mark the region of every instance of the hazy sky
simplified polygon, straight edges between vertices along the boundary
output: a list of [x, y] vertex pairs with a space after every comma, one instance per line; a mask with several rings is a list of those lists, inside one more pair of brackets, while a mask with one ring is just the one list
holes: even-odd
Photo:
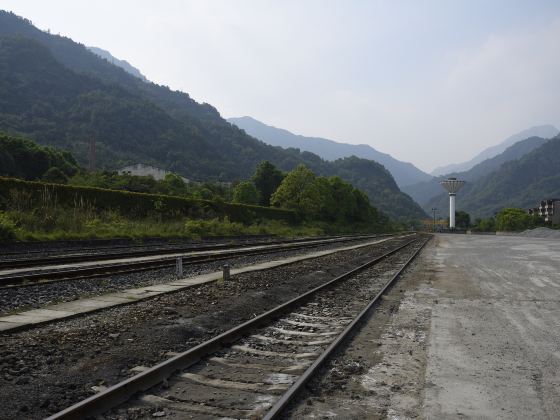
[[528, 127], [548, 123], [560, 127], [560, 1], [472, 0], [409, 1], [289, 0], [174, 0], [156, 1], [0, 0], [0, 8], [10, 10], [31, 20], [37, 27], [68, 36], [81, 43], [102, 48], [138, 67], [150, 80], [187, 92], [195, 99], [215, 105], [224, 117], [249, 115], [264, 122], [299, 134], [324, 137], [350, 143], [366, 143], [399, 159], [410, 161], [426, 171], [440, 165], [469, 159], [482, 149]]

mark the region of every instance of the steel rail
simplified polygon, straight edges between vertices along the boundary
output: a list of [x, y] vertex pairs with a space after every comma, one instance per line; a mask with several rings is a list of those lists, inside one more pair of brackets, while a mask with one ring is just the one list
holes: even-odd
[[[97, 277], [107, 275], [117, 275], [175, 266], [176, 257], [164, 257], [160, 259], [147, 261], [135, 261], [81, 268], [79, 267], [63, 270], [41, 272], [21, 273], [5, 276], [0, 276], [0, 289], [4, 288], [25, 287], [41, 284], [46, 284], [61, 281], [76, 280]], [[356, 237], [351, 239], [345, 238], [340, 240], [334, 239], [315, 241], [304, 243], [292, 243], [272, 245], [266, 248], [252, 249], [248, 250], [244, 248], [236, 249], [229, 252], [223, 252], [214, 254], [182, 256], [184, 266], [217, 261], [246, 256], [259, 255], [264, 255], [281, 251], [298, 250], [336, 243], [342, 243], [377, 237], [385, 237], [391, 235], [383, 235]]]
[[98, 261], [123, 258], [130, 258], [146, 256], [171, 254], [176, 253], [218, 250], [239, 247], [239, 248], [252, 246], [267, 245], [287, 244], [312, 241], [325, 241], [338, 239], [351, 241], [369, 237], [373, 235], [363, 235], [361, 236], [339, 236], [311, 238], [301, 238], [290, 240], [257, 241], [232, 244], [208, 244], [192, 245], [185, 247], [171, 247], [148, 250], [99, 254], [81, 254], [65, 256], [57, 255], [39, 258], [26, 258], [7, 260], [0, 260], [0, 270], [24, 267], [32, 267], [44, 265], [67, 264], [75, 262]]
[[47, 420], [74, 419], [80, 419], [101, 414], [125, 402], [137, 393], [145, 391], [157, 385], [178, 371], [185, 369], [200, 361], [204, 357], [236, 341], [246, 335], [251, 331], [275, 319], [288, 312], [293, 308], [299, 306], [318, 292], [329, 288], [363, 270], [376, 264], [418, 240], [415, 238], [335, 278], [317, 287], [223, 333], [182, 353], [156, 365], [134, 376], [114, 385], [103, 391], [77, 403], [47, 418]]
[[[49, 251], [55, 255], [61, 255], [65, 253], [75, 251], [77, 247], [82, 251], [97, 251], [127, 249], [136, 249], [165, 248], [185, 246], [195, 246], [194, 242], [188, 238], [180, 237], [159, 238], [150, 237], [141, 239], [138, 244], [134, 239], [128, 238], [100, 239], [80, 240], [44, 241], [35, 241], [3, 244], [0, 248], [3, 256], [21, 256], [28, 257], [29, 255], [45, 253], [44, 248], [48, 248], [54, 245], [60, 245], [60, 247], [52, 249]], [[241, 244], [245, 241], [258, 240], [262, 241], [279, 239], [278, 235], [257, 234], [253, 235], [225, 236], [218, 236], [202, 237], [198, 243], [212, 245], [212, 243], [237, 240]], [[10, 249], [10, 246], [16, 248], [20, 246], [30, 246], [36, 248], [41, 247], [44, 249], [31, 249], [15, 251]]]
[[383, 294], [393, 285], [395, 281], [416, 257], [431, 238], [428, 238], [419, 248], [393, 276], [369, 303], [323, 352], [306, 370], [270, 409], [262, 420], [271, 420], [279, 418], [283, 411], [289, 403], [293, 401], [303, 387], [317, 372], [322, 365], [327, 361], [334, 351], [338, 349], [369, 313], [373, 306], [375, 306]]

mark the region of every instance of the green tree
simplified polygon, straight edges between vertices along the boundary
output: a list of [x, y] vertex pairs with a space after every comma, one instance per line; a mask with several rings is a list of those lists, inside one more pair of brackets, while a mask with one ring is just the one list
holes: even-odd
[[68, 181], [68, 177], [57, 167], [50, 167], [45, 173], [42, 178], [44, 181], [52, 183], [62, 184], [66, 184]]
[[527, 213], [524, 210], [516, 208], [507, 208], [500, 211], [496, 216], [496, 229], [499, 231], [520, 231], [534, 227], [533, 222], [533, 218]]
[[325, 192], [325, 183], [321, 182], [315, 174], [304, 165], [298, 165], [293, 171], [289, 172], [272, 196], [270, 200], [272, 205], [284, 208], [296, 210], [303, 216], [309, 218], [319, 218], [320, 212], [323, 207]]
[[478, 218], [474, 220], [473, 230], [483, 232], [491, 232], [496, 231], [496, 223], [494, 218], [491, 218], [485, 219]]
[[180, 176], [174, 173], [167, 173], [163, 181], [163, 182], [167, 190], [166, 192], [172, 195], [185, 195], [186, 191], [186, 184]]
[[260, 204], [264, 206], [270, 206], [271, 202], [270, 202], [272, 194], [277, 190], [284, 178], [284, 174], [268, 161], [262, 161], [258, 166], [252, 179], [253, 182], [260, 195]]
[[243, 181], [236, 185], [233, 191], [233, 202], [255, 205], [259, 204], [260, 199], [259, 192], [253, 182], [249, 181]]
[[468, 229], [470, 225], [470, 216], [467, 212], [461, 211], [456, 211], [455, 214], [456, 223], [456, 227], [462, 229]]

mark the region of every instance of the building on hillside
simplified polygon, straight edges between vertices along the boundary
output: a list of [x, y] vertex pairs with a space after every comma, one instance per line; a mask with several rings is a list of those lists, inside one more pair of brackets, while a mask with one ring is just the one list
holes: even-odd
[[560, 199], [546, 199], [541, 202], [539, 206], [528, 210], [529, 215], [537, 215], [543, 218], [547, 222], [554, 224], [560, 224]]
[[[159, 168], [149, 165], [138, 163], [139, 164], [131, 165], [127, 166], [118, 170], [118, 174], [123, 174], [128, 173], [132, 175], [139, 176], [150, 176], [157, 180], [163, 180], [167, 174], [171, 174], [172, 172]], [[181, 177], [186, 184], [191, 182], [188, 178]]]

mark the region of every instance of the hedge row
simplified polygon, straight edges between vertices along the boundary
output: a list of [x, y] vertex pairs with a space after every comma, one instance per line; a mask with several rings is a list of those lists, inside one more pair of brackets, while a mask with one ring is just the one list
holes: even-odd
[[88, 187], [62, 185], [0, 177], [0, 202], [4, 206], [17, 195], [26, 199], [29, 207], [38, 207], [47, 202], [67, 207], [89, 206], [98, 210], [114, 210], [129, 217], [137, 218], [155, 215], [170, 217], [184, 216], [195, 219], [213, 218], [217, 217], [222, 218], [226, 216], [232, 221], [240, 222], [248, 224], [262, 219], [286, 221], [293, 224], [298, 221], [297, 213], [290, 210], [215, 201], [154, 194], [139, 193]]

